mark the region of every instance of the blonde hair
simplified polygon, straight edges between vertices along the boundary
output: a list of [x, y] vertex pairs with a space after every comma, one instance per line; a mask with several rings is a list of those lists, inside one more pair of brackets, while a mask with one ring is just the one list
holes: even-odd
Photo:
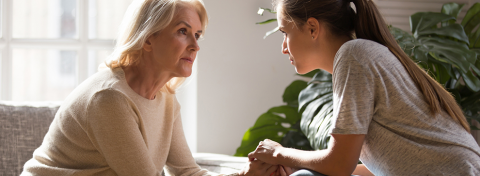
[[[462, 125], [465, 130], [470, 132], [470, 127], [460, 107], [456, 102], [453, 96], [423, 70], [415, 64], [404, 51], [400, 47], [391, 33], [376, 6], [372, 0], [323, 0], [319, 1], [303, 0], [274, 0], [274, 6], [278, 9], [280, 6], [280, 13], [301, 27], [306, 22], [308, 18], [313, 17], [321, 21], [325, 22], [332, 32], [337, 35], [344, 35], [371, 40], [386, 46], [398, 59], [403, 65], [417, 86], [421, 91], [430, 107], [431, 114], [435, 115], [439, 113], [443, 110], [449, 114], [453, 120]], [[356, 9], [356, 13], [351, 7], [350, 2], [354, 3]]]
[[[117, 39], [115, 48], [105, 64], [111, 69], [133, 65], [139, 62], [141, 57], [143, 54], [143, 44], [146, 42], [147, 38], [155, 33], [164, 29], [171, 23], [176, 11], [180, 7], [184, 7], [189, 6], [194, 8], [197, 12], [200, 18], [203, 32], [201, 37], [203, 37], [208, 21], [208, 17], [202, 0], [134, 0], [129, 6], [121, 24]], [[185, 78], [181, 77], [175, 77], [165, 84], [165, 85], [160, 91], [166, 92], [174, 94], [176, 89], [184, 82]]]

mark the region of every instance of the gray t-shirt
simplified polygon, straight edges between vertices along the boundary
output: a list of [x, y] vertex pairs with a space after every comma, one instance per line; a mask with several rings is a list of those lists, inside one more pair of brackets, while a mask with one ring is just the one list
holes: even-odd
[[423, 95], [398, 59], [385, 46], [369, 40], [357, 39], [344, 43], [335, 56], [333, 73], [334, 115], [335, 120], [332, 134], [366, 134], [365, 140], [362, 147], [360, 159], [373, 174], [378, 175], [480, 175], [480, 148], [473, 137], [462, 126], [457, 123], [445, 112], [432, 116]]

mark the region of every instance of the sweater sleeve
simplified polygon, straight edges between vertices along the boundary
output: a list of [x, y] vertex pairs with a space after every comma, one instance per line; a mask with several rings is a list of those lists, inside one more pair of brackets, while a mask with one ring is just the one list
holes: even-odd
[[157, 170], [154, 163], [149, 155], [146, 143], [139, 128], [139, 119], [132, 103], [121, 93], [117, 91], [107, 89], [96, 93], [90, 100], [86, 111], [87, 133], [93, 144], [104, 157], [109, 166], [120, 176], [124, 175], [127, 176], [138, 175], [147, 176], [160, 175], [161, 171]]
[[171, 145], [166, 163], [166, 167], [167, 172], [171, 175], [182, 176], [188, 176], [211, 175], [217, 175], [204, 169], [201, 169], [196, 163], [189, 148], [185, 138], [182, 123], [180, 112], [180, 105], [174, 97], [175, 119], [174, 126], [173, 128]]

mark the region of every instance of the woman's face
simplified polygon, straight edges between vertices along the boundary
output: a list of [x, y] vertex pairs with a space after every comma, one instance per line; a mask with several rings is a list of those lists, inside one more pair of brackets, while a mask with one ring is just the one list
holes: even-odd
[[193, 62], [195, 61], [197, 53], [200, 49], [197, 42], [198, 39], [202, 33], [202, 25], [198, 14], [193, 7], [180, 7], [176, 12], [170, 24], [164, 29], [156, 33], [149, 38], [144, 46], [145, 50], [150, 57], [151, 61], [152, 65], [150, 65], [156, 69], [160, 69], [162, 73], [168, 73], [170, 77], [187, 77], [191, 75]]
[[314, 49], [312, 36], [307, 28], [305, 29], [301, 26], [295, 26], [295, 24], [284, 19], [282, 14], [277, 12], [277, 18], [279, 29], [284, 35], [284, 39], [282, 45], [282, 54], [288, 54], [291, 64], [295, 66], [296, 72], [300, 74], [305, 74], [315, 69], [314, 63], [316, 58], [313, 51]]

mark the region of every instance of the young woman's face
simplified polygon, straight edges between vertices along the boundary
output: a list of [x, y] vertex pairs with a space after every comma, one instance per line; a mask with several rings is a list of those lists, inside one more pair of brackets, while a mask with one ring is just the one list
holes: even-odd
[[305, 74], [317, 68], [313, 64], [315, 59], [314, 52], [311, 52], [314, 50], [313, 43], [314, 40], [308, 29], [302, 29], [301, 30], [302, 26], [295, 26], [295, 24], [284, 19], [282, 14], [277, 12], [277, 18], [279, 29], [284, 35], [284, 39], [282, 45], [282, 54], [288, 54], [291, 64], [295, 66], [296, 72], [300, 74]]
[[152, 55], [152, 66], [165, 72], [169, 73], [171, 77], [187, 77], [191, 75], [193, 63], [200, 48], [197, 42], [198, 39], [202, 33], [202, 26], [199, 15], [193, 7], [180, 7], [177, 11], [171, 23], [164, 29], [156, 33], [149, 38], [147, 42], [147, 49], [149, 44], [151, 48], [150, 54]]

